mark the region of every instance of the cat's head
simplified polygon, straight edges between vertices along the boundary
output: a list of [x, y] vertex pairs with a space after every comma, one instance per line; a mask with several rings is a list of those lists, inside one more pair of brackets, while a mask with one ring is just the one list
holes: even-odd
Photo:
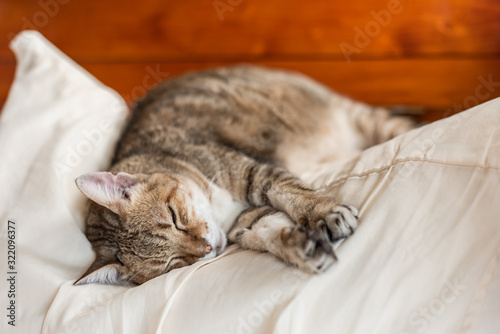
[[208, 259], [216, 256], [226, 246], [226, 237], [214, 220], [208, 196], [197, 184], [187, 178], [162, 174], [137, 174], [99, 172], [82, 175], [76, 181], [78, 188], [92, 201], [86, 223], [86, 234], [96, 253], [96, 259], [83, 276], [75, 284], [101, 283], [116, 284], [141, 284], [170, 270], [191, 264], [201, 259]]

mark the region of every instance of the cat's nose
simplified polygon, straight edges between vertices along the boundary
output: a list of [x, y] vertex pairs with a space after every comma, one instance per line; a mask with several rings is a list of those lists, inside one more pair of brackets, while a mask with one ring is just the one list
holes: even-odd
[[205, 253], [207, 254], [211, 252], [212, 250], [212, 246], [208, 244], [205, 246]]

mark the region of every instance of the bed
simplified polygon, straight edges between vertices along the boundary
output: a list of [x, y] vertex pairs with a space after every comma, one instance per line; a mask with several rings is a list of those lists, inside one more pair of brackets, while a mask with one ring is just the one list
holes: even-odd
[[[429, 124], [362, 152], [347, 162], [315, 166], [301, 177], [308, 183], [360, 208], [360, 227], [353, 236], [337, 245], [338, 262], [323, 275], [309, 275], [285, 265], [268, 254], [252, 252], [231, 246], [216, 258], [176, 270], [136, 287], [97, 285], [73, 286], [93, 260], [94, 254], [84, 234], [85, 199], [74, 185], [74, 178], [87, 172], [105, 170], [128, 113], [127, 105], [116, 92], [102, 84], [35, 31], [24, 31], [10, 44], [17, 58], [16, 75], [0, 118], [0, 185], [1, 246], [4, 251], [2, 289], [3, 310], [2, 333], [375, 333], [496, 333], [500, 327], [500, 116], [500, 99], [493, 100], [445, 119]], [[8, 250], [15, 251], [15, 259], [7, 263]]]

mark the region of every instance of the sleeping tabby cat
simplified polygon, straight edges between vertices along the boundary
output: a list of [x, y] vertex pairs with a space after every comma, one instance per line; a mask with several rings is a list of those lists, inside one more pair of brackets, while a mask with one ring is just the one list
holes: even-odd
[[138, 102], [127, 129], [118, 145], [110, 171], [85, 174], [76, 180], [77, 186], [91, 201], [86, 222], [86, 234], [96, 254], [96, 259], [87, 271], [75, 284], [100, 283], [123, 284], [140, 284], [174, 269], [217, 256], [224, 248], [228, 240], [244, 248], [273, 254], [284, 261], [312, 273], [324, 272], [336, 260], [332, 246], [333, 241], [350, 236], [357, 227], [358, 212], [353, 206], [341, 204], [334, 198], [322, 195], [304, 184], [296, 175], [323, 161], [340, 159], [369, 146], [385, 141], [414, 127], [410, 121], [400, 117], [391, 117], [386, 110], [371, 107], [340, 96], [302, 75], [250, 66], [237, 66], [189, 74], [163, 83]]

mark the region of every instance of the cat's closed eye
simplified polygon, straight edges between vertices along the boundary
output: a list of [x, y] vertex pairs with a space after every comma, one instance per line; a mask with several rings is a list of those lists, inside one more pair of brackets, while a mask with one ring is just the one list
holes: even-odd
[[176, 221], [176, 217], [175, 213], [173, 209], [169, 204], [168, 206], [169, 210], [171, 214], [173, 224], [177, 227]]
[[177, 218], [177, 216], [173, 208], [169, 205], [168, 204], [169, 211], [170, 211], [173, 224], [177, 230], [181, 231], [185, 233], [188, 231], [180, 226], [184, 226], [184, 224], [180, 223]]

